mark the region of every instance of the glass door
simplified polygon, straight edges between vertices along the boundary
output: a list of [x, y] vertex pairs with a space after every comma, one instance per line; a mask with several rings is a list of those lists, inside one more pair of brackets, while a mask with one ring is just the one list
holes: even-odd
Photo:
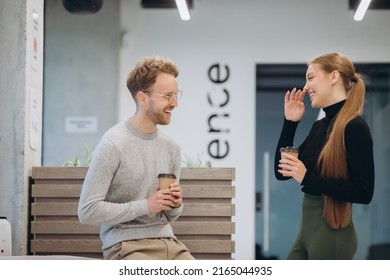
[[[386, 63], [380, 63], [368, 64], [356, 64], [356, 69], [361, 75], [366, 85], [366, 95], [364, 113], [363, 117], [367, 122], [370, 127], [373, 139], [374, 145], [375, 177], [375, 188], [373, 200], [369, 205], [354, 205], [354, 217], [359, 219], [360, 223], [358, 225], [359, 249], [357, 258], [362, 259], [390, 259], [390, 197], [390, 123], [390, 64]], [[367, 224], [369, 227], [364, 226], [363, 219], [368, 219]]]
[[[294, 87], [301, 88], [305, 85], [306, 64], [290, 65], [279, 65], [262, 64], [257, 66], [256, 123], [256, 196], [257, 200], [256, 207], [256, 258], [286, 259], [289, 250], [297, 234], [300, 217], [300, 205], [302, 197], [302, 193], [297, 182], [293, 180], [279, 181], [275, 179], [273, 167], [275, 150], [282, 126], [284, 117], [284, 96], [286, 91]], [[306, 113], [298, 128], [294, 145], [298, 146], [306, 136], [310, 129], [312, 124], [318, 118], [319, 110], [311, 109], [309, 99], [305, 98]]]

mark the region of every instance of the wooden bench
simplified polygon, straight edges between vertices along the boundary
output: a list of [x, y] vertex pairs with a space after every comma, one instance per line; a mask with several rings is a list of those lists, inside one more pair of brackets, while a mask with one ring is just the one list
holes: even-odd
[[[32, 172], [30, 195], [31, 199], [30, 204], [31, 214], [29, 247], [31, 255], [69, 255], [96, 258], [102, 258], [101, 241], [99, 235], [99, 227], [80, 223], [77, 216], [77, 207], [83, 181], [87, 171], [86, 167], [33, 167]], [[232, 184], [235, 178], [235, 168], [182, 168], [180, 183], [182, 187], [184, 196], [184, 209], [179, 219], [171, 223], [175, 234], [189, 249], [196, 259], [232, 259], [235, 248], [233, 237], [235, 224], [233, 220], [235, 210], [232, 200], [235, 194], [235, 190]]]

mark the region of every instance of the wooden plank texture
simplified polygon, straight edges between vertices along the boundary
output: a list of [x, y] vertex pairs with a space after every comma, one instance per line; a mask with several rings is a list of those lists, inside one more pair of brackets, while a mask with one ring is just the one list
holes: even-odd
[[172, 222], [171, 224], [175, 234], [180, 235], [198, 235], [196, 234], [203, 235], [230, 235], [234, 233], [234, 222]]
[[[78, 253], [82, 252], [89, 253], [97, 253], [102, 251], [102, 244], [101, 240], [97, 239], [82, 239], [76, 240], [52, 239], [48, 240], [44, 239], [38, 240], [31, 240], [31, 247], [34, 252], [41, 253], [43, 252], [48, 253]], [[230, 253], [234, 252], [234, 248], [233, 241], [229, 240], [182, 240], [182, 241], [192, 253]]]
[[82, 224], [78, 221], [31, 221], [31, 234], [61, 234], [63, 235], [68, 234], [99, 234], [99, 226], [90, 225]]
[[36, 184], [32, 186], [32, 197], [79, 197], [81, 192], [82, 185], [80, 184]]
[[[78, 221], [32, 221], [31, 226], [31, 233], [34, 234], [99, 234], [99, 226], [90, 225], [82, 224]], [[186, 222], [172, 222], [171, 224], [175, 234], [180, 235], [187, 235], [185, 234], [194, 235], [198, 234], [201, 235], [230, 235], [234, 233], [234, 226], [232, 222], [192, 222], [188, 221]]]
[[33, 252], [58, 253], [82, 253], [80, 252], [89, 253], [97, 253], [102, 251], [102, 243], [100, 239], [80, 239], [76, 240], [64, 239], [35, 239], [31, 241], [31, 249]]
[[32, 178], [37, 179], [35, 180], [43, 179], [47, 180], [52, 179], [65, 179], [80, 180], [84, 180], [86, 174], [88, 169], [87, 167], [33, 167], [32, 170]]
[[[219, 185], [214, 185], [211, 187], [207, 185], [181, 185], [185, 198], [233, 198], [235, 194], [233, 186]], [[81, 192], [82, 186], [81, 184], [34, 184], [32, 187], [32, 197], [79, 197]]]
[[182, 189], [183, 193], [185, 196], [185, 198], [233, 198], [235, 193], [234, 191], [234, 187], [232, 186], [220, 185], [214, 185], [211, 187], [207, 185], [189, 185], [181, 184]]
[[233, 241], [229, 240], [182, 240], [182, 242], [186, 245], [190, 252], [197, 253], [230, 253], [234, 252], [234, 248]]
[[31, 211], [33, 216], [77, 216], [77, 213], [78, 203], [32, 203]]
[[[188, 168], [183, 167], [181, 170], [180, 179], [183, 180], [235, 180], [235, 169], [233, 168]], [[35, 179], [84, 179], [88, 169], [87, 167], [32, 167], [32, 177]]]
[[209, 168], [206, 167], [202, 168], [182, 168], [181, 171], [180, 176], [180, 180], [200, 180], [198, 181], [205, 180], [226, 180], [230, 181], [235, 179], [235, 169], [233, 168]]
[[[222, 203], [185, 203], [181, 216], [232, 216], [234, 212], [234, 207], [232, 204]], [[34, 216], [77, 216], [78, 203], [32, 203], [31, 211]]]

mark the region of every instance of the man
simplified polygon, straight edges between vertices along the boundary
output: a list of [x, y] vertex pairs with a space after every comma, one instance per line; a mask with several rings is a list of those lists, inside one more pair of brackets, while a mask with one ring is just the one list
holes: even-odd
[[91, 163], [82, 188], [78, 210], [78, 215], [81, 222], [89, 224], [100, 225], [100, 236], [103, 243], [103, 251], [104, 259], [194, 259], [184, 244], [177, 240], [169, 223], [179, 217], [183, 208], [181, 186], [176, 182], [171, 184], [169, 189], [160, 190], [158, 186], [158, 173], [173, 173], [179, 179], [181, 162], [181, 154], [179, 145], [158, 129], [158, 125], [166, 125], [170, 123], [173, 109], [178, 106], [178, 100], [182, 95], [177, 83], [178, 70], [176, 66], [171, 60], [158, 57], [142, 59], [128, 75], [127, 86], [136, 104], [136, 111], [130, 119], [114, 126], [105, 133], [95, 149]]

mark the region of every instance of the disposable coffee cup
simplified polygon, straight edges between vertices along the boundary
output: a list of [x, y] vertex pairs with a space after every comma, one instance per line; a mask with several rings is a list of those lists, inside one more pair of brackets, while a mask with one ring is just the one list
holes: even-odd
[[176, 181], [176, 177], [175, 174], [167, 173], [160, 173], [158, 176], [160, 189], [168, 189], [171, 184]]
[[[280, 148], [281, 158], [284, 159], [286, 154], [292, 155], [293, 156], [297, 158], [298, 158], [299, 153], [299, 149], [297, 147], [291, 146], [286, 146], [288, 147], [284, 147]], [[284, 168], [283, 170], [285, 170]]]
[[298, 158], [299, 150], [297, 147], [291, 146], [286, 146], [288, 147], [284, 147], [280, 148], [281, 156], [283, 159], [284, 157], [284, 155], [287, 154], [294, 156]]

